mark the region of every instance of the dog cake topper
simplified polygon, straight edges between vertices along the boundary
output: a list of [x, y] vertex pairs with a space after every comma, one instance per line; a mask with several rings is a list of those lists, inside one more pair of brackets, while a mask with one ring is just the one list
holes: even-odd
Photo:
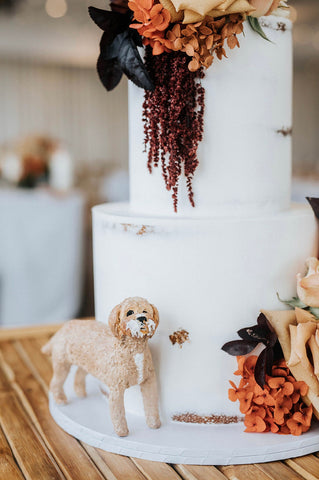
[[110, 415], [116, 435], [125, 436], [129, 433], [125, 416], [124, 395], [126, 389], [135, 385], [140, 385], [147, 425], [151, 428], [159, 428], [161, 424], [159, 415], [158, 402], [157, 381], [148, 341], [154, 334], [159, 323], [159, 315], [156, 307], [143, 298], [135, 297], [125, 299], [122, 303], [114, 307], [109, 316], [109, 324], [105, 325], [100, 322], [89, 320], [72, 320], [66, 323], [50, 340], [42, 349], [42, 352], [52, 357], [53, 375], [50, 385], [50, 389], [56, 403], [62, 404], [67, 402], [63, 387], [72, 364], [78, 367], [75, 375], [74, 386], [75, 393], [80, 397], [86, 397], [85, 379], [87, 374], [91, 374], [108, 387], [109, 391], [109, 403]]

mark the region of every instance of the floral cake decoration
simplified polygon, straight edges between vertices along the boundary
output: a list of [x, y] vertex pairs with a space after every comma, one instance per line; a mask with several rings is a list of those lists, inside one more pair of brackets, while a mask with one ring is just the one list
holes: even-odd
[[[245, 432], [268, 432], [299, 435], [309, 430], [313, 416], [319, 419], [319, 259], [312, 257], [306, 260], [306, 275], [298, 273], [296, 277], [297, 296], [283, 302], [291, 310], [280, 310], [276, 311], [262, 310], [256, 325], [242, 329], [237, 332], [241, 340], [232, 340], [223, 345], [222, 350], [237, 357], [238, 369], [233, 373], [241, 378], [238, 385], [230, 380], [229, 399], [234, 402], [238, 400], [240, 412], [244, 415]], [[307, 198], [318, 220], [319, 218], [319, 198]]]
[[[190, 204], [194, 207], [195, 203], [192, 182], [198, 163], [197, 149], [203, 135], [205, 92], [201, 82], [206, 70], [213, 64], [214, 58], [221, 60], [227, 56], [227, 49], [233, 49], [240, 46], [240, 36], [244, 31], [243, 23], [246, 19], [253, 30], [268, 41], [259, 20], [260, 16], [277, 15], [290, 18], [291, 11], [286, 2], [281, 0], [114, 0], [110, 2], [110, 10], [103, 10], [89, 6], [89, 13], [94, 22], [103, 30], [97, 67], [99, 77], [107, 90], [111, 90], [117, 86], [124, 74], [135, 84], [145, 90], [145, 98], [143, 106], [143, 115], [145, 138], [145, 147], [148, 151], [148, 168], [151, 174], [153, 168], [161, 166], [166, 189], [171, 191], [175, 211], [177, 211], [179, 182], [181, 175], [185, 174]], [[142, 47], [145, 53], [140, 54]]]

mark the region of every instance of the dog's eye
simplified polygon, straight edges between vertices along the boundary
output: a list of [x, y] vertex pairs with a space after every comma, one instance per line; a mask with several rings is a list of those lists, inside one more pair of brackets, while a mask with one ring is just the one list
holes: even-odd
[[141, 313], [147, 314], [147, 311], [145, 310]]
[[126, 315], [127, 315], [127, 317], [134, 314], [134, 311], [133, 310], [129, 310]]

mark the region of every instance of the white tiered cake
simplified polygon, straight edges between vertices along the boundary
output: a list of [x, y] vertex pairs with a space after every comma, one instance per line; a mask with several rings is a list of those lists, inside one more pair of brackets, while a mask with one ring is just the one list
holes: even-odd
[[[235, 421], [239, 414], [238, 406], [228, 401], [228, 380], [235, 368], [234, 360], [221, 350], [222, 345], [233, 337], [235, 330], [255, 322], [260, 308], [280, 309], [281, 305], [276, 296], [276, 292], [287, 298], [295, 294], [295, 275], [303, 269], [305, 258], [316, 253], [317, 236], [316, 223], [311, 209], [306, 206], [290, 205], [291, 149], [291, 100], [292, 68], [291, 21], [270, 16], [261, 19], [265, 33], [271, 41], [265, 41], [245, 24], [240, 50], [232, 50], [224, 61], [215, 63], [207, 72], [203, 84], [206, 89], [204, 139], [199, 148], [199, 167], [194, 176], [195, 209], [189, 205], [185, 186], [180, 185], [178, 213], [174, 214], [170, 192], [166, 191], [158, 168], [150, 175], [147, 169], [147, 155], [143, 151], [142, 105], [144, 92], [131, 85], [129, 95], [131, 204], [108, 204], [95, 207], [93, 213], [96, 320], [106, 323], [112, 307], [126, 297], [139, 295], [147, 298], [159, 308], [160, 324], [158, 332], [150, 342], [159, 382], [161, 414], [165, 421], [173, 418], [215, 423]], [[135, 387], [127, 391], [126, 409], [143, 414], [139, 391]], [[190, 339], [181, 348], [168, 337], [178, 330], [187, 330]]]

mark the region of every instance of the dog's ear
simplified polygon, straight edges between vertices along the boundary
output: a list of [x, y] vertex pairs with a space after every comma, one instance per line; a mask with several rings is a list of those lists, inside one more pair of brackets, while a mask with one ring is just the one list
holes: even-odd
[[157, 308], [156, 309], [155, 305], [151, 304], [151, 306], [153, 310], [153, 319], [156, 325], [156, 327], [158, 326], [159, 322], [159, 314]]
[[120, 313], [121, 308], [121, 304], [117, 304], [112, 310], [109, 316], [108, 323], [111, 330], [114, 336], [119, 337]]

